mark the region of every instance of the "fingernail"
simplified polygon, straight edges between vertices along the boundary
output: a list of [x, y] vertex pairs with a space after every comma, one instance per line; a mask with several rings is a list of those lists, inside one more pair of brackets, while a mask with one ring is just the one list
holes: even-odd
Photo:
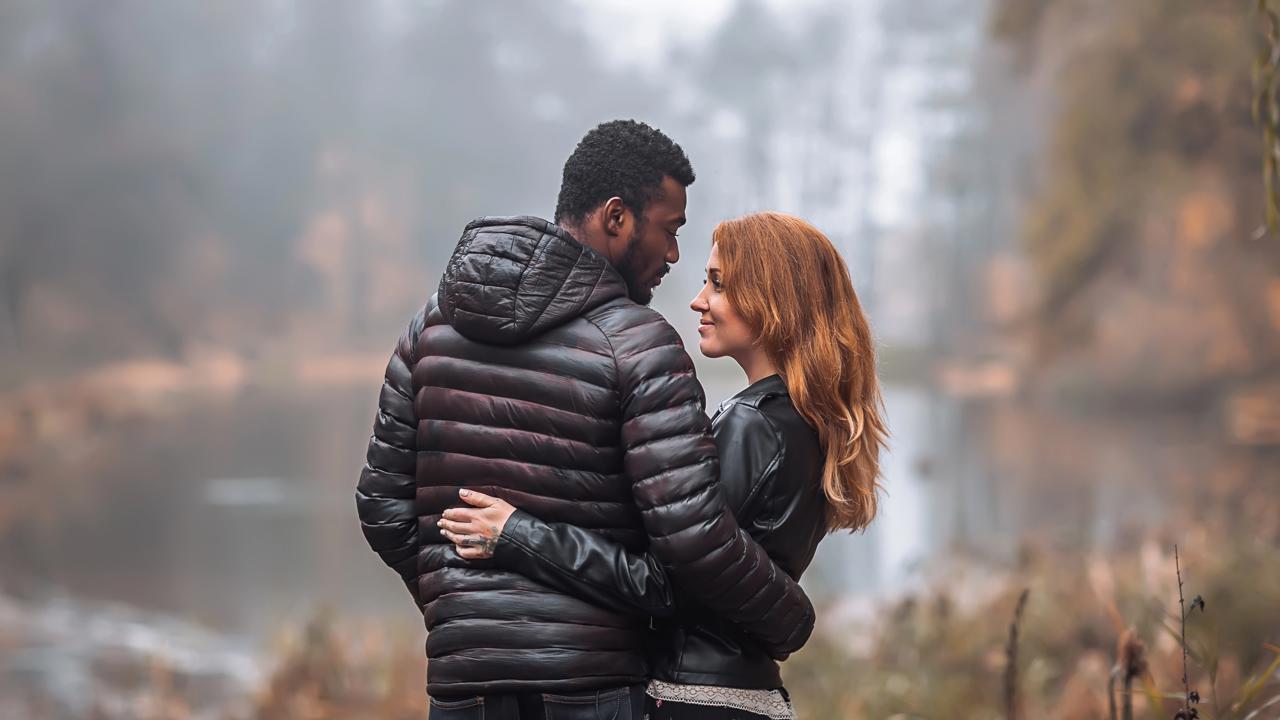
[[466, 496], [470, 494], [470, 491], [466, 489], [460, 489], [459, 493], [461, 497], [462, 496]]

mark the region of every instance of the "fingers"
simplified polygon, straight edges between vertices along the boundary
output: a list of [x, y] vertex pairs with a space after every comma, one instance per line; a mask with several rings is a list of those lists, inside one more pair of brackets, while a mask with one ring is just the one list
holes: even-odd
[[484, 508], [490, 507], [502, 501], [500, 499], [469, 489], [460, 489], [459, 494], [460, 498], [465, 502], [475, 507]]
[[492, 553], [482, 548], [460, 548], [455, 546], [455, 552], [464, 559], [471, 560], [475, 560], [488, 559], [492, 557]]
[[484, 520], [484, 510], [468, 508], [447, 508], [442, 514], [442, 518], [463, 523], [482, 523]]
[[479, 536], [458, 534], [447, 530], [442, 530], [442, 535], [455, 546], [455, 552], [464, 559], [486, 559], [493, 556], [494, 546], [493, 540]]
[[437, 524], [443, 531], [448, 531], [458, 535], [474, 535], [482, 532], [483, 524], [468, 522], [461, 522], [442, 518]]
[[463, 533], [459, 533], [448, 530], [442, 529], [441, 533], [447, 540], [455, 545], [460, 549], [464, 547], [471, 547], [463, 541], [470, 536]]

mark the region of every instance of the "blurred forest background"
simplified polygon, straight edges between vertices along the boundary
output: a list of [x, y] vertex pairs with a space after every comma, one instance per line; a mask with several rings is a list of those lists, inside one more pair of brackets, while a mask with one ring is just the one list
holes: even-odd
[[[892, 437], [883, 514], [866, 534], [829, 537], [805, 582], [822, 615], [814, 641], [785, 667], [802, 718], [1112, 718], [1108, 694], [1143, 718], [1171, 718], [1185, 700], [1175, 543], [1187, 594], [1207, 603], [1185, 619], [1190, 675], [1202, 718], [1280, 718], [1280, 236], [1265, 231], [1264, 132], [1252, 115], [1257, 57], [1277, 65], [1266, 39], [1268, 0], [921, 0], [494, 1], [200, 0], [7, 0], [0, 20], [0, 718], [424, 718], [421, 622], [393, 575], [363, 545], [351, 500], [387, 354], [406, 321], [430, 294], [464, 223], [480, 215], [552, 212], [562, 163], [584, 131], [609, 118], [638, 117], [682, 143], [697, 170], [679, 262], [654, 303], [688, 339], [696, 338], [690, 310], [715, 222], [753, 210], [776, 209], [812, 219], [842, 248], [877, 333]], [[737, 368], [695, 357], [713, 405], [745, 384]]]

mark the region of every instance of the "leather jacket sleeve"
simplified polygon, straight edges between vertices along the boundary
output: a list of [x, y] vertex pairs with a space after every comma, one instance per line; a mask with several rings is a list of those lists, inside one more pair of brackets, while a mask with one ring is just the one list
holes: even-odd
[[418, 548], [416, 502], [416, 477], [417, 423], [412, 386], [415, 345], [425, 323], [425, 318], [434, 303], [434, 298], [414, 318], [398, 342], [386, 368], [372, 435], [368, 444], [366, 462], [360, 474], [355, 493], [356, 503], [362, 530], [368, 543], [384, 562], [398, 573], [417, 603], [419, 599], [416, 585]]
[[660, 319], [630, 324], [611, 333], [622, 392], [624, 467], [651, 544], [648, 555], [627, 552], [620, 544], [591, 531], [566, 525], [550, 525], [518, 512], [507, 525], [496, 554], [499, 563], [516, 563], [515, 568], [576, 594], [602, 601], [615, 601], [656, 614], [667, 614], [671, 605], [668, 575], [682, 592], [740, 628], [778, 660], [801, 648], [813, 630], [814, 610], [803, 590], [737, 524], [718, 481], [719, 465], [704, 409], [705, 401], [690, 360], [673, 329]]
[[512, 569], [543, 584], [603, 606], [630, 610], [643, 615], [666, 617], [674, 612], [674, 599], [670, 580], [660, 561], [653, 554], [628, 551], [622, 544], [598, 533], [568, 524], [545, 522], [518, 508], [504, 526], [493, 554], [498, 566]]
[[[512, 568], [537, 581], [605, 606], [626, 608], [647, 615], [666, 617], [674, 612], [674, 600], [669, 577], [653, 553], [628, 552], [622, 545], [599, 534], [567, 524], [545, 522], [518, 508], [506, 522], [494, 552], [497, 564]], [[743, 523], [755, 515], [750, 507], [777, 470], [781, 449], [780, 440], [757, 409], [733, 405], [717, 419], [715, 442], [719, 451], [720, 477], [728, 506]]]

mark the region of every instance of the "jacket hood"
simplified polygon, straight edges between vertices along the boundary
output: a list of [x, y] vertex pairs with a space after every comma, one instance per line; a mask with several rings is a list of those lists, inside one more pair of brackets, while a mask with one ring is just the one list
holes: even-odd
[[475, 341], [505, 345], [517, 344], [571, 320], [611, 300], [628, 296], [624, 280], [604, 257], [578, 242], [560, 226], [534, 216], [485, 217], [467, 224], [439, 285], [439, 307], [445, 319], [461, 334]]

